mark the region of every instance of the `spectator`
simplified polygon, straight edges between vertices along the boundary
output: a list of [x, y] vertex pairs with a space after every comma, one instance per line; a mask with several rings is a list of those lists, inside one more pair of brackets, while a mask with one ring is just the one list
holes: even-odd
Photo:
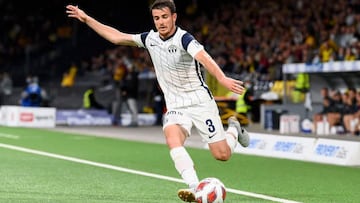
[[97, 100], [95, 96], [95, 88], [94, 86], [90, 86], [84, 93], [83, 98], [83, 108], [86, 109], [105, 109], [104, 106], [100, 104]]
[[11, 78], [7, 72], [5, 72], [1, 75], [0, 76], [0, 105], [6, 104], [6, 97], [12, 94], [13, 83]]
[[313, 122], [317, 127], [317, 123], [323, 120], [323, 116], [327, 116], [326, 115], [329, 111], [331, 102], [332, 102], [329, 95], [329, 89], [327, 87], [323, 87], [320, 92], [322, 99], [322, 110], [319, 112], [314, 114], [313, 117]]
[[24, 90], [21, 95], [21, 101], [20, 101], [22, 106], [31, 107], [39, 107], [44, 106], [44, 102], [47, 101], [47, 96], [46, 91], [42, 88], [40, 86], [38, 82], [38, 78], [29, 76], [27, 79], [28, 84], [27, 86]]
[[115, 99], [114, 103], [115, 109], [114, 107], [113, 114], [114, 118], [113, 120], [113, 124], [116, 125], [120, 124], [121, 120], [122, 104], [124, 103], [124, 99], [122, 93], [122, 89], [124, 85], [124, 81], [127, 74], [127, 68], [121, 58], [115, 60], [113, 68], [113, 73], [112, 78], [115, 85]]
[[310, 81], [309, 74], [307, 73], [298, 73], [296, 79], [296, 81], [294, 89], [292, 93], [292, 98], [294, 103], [299, 103], [303, 101], [304, 101], [305, 95], [305, 93], [309, 92], [310, 88]]
[[338, 48], [334, 41], [330, 39], [328, 39], [321, 44], [319, 52], [320, 52], [320, 56], [321, 62], [327, 62], [335, 60], [334, 55], [335, 52], [337, 52]]
[[356, 55], [351, 47], [347, 47], [345, 50], [345, 54], [344, 59], [346, 61], [355, 61], [357, 57], [356, 56]]
[[62, 87], [72, 87], [74, 85], [75, 81], [75, 79], [78, 69], [77, 65], [73, 62], [70, 67], [69, 70], [66, 71], [63, 76], [61, 84]]
[[235, 106], [235, 110], [237, 114], [240, 114], [237, 116], [240, 116], [245, 119], [240, 119], [240, 123], [243, 125], [248, 125], [250, 120], [248, 116], [250, 115], [252, 109], [252, 105], [251, 105], [254, 99], [253, 94], [253, 90], [251, 86], [251, 82], [249, 81], [245, 81], [244, 84], [245, 88], [246, 88], [243, 94], [236, 94], [232, 92], [229, 91], [226, 96], [229, 98], [237, 100], [236, 101]]
[[[121, 86], [121, 96], [122, 98], [121, 103], [123, 102], [128, 109], [131, 114], [131, 122], [129, 126], [134, 127], [138, 126], [138, 108], [137, 104], [138, 94], [138, 87], [139, 83], [138, 78], [138, 74], [139, 74], [135, 67], [136, 66], [131, 66], [128, 71]], [[120, 107], [121, 109], [121, 105], [120, 103]]]
[[360, 92], [356, 92], [356, 90], [352, 88], [351, 87], [348, 91], [348, 98], [346, 102], [346, 112], [344, 112], [343, 117], [342, 119], [344, 128], [345, 128], [346, 132], [350, 133], [353, 135], [355, 135], [359, 129], [355, 127], [357, 126], [359, 122], [360, 111]]
[[330, 103], [329, 110], [327, 113], [327, 120], [329, 123], [330, 128], [335, 126], [341, 124], [342, 113], [345, 106], [344, 102], [342, 99], [341, 92], [337, 90], [331, 95], [330, 94], [332, 102]]
[[154, 125], [159, 125], [160, 127], [163, 123], [163, 115], [166, 109], [165, 108], [165, 102], [163, 93], [157, 81], [155, 81], [155, 84], [154, 84], [152, 93], [154, 102], [154, 108], [153, 106], [156, 116], [156, 120]]

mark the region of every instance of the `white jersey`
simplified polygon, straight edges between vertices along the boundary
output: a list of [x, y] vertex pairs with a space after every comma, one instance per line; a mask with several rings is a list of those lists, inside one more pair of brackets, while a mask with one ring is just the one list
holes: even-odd
[[133, 35], [133, 39], [138, 46], [141, 47], [146, 48], [151, 56], [159, 84], [164, 94], [167, 108], [175, 108], [189, 106], [206, 102], [213, 99], [212, 95], [204, 81], [202, 76], [200, 63], [195, 60], [194, 57], [198, 52], [204, 49], [202, 45], [197, 42], [192, 35], [178, 27], [177, 26], [175, 33], [170, 37], [165, 40], [161, 39], [158, 32], [152, 30], [149, 32]]

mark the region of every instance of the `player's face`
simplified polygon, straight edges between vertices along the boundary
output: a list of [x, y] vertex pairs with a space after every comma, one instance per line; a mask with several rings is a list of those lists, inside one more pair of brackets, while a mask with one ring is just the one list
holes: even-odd
[[177, 15], [174, 12], [173, 15], [168, 7], [165, 7], [161, 9], [153, 9], [152, 12], [153, 20], [156, 28], [162, 38], [166, 38], [172, 35], [175, 31], [175, 24]]

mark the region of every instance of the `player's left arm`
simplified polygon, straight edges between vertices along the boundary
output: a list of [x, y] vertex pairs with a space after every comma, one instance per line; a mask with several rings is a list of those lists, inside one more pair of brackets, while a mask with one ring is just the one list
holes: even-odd
[[242, 94], [244, 92], [245, 88], [243, 87], [243, 83], [242, 81], [233, 79], [234, 78], [227, 77], [218, 65], [208, 53], [204, 50], [200, 50], [195, 56], [195, 59], [201, 63], [209, 73], [215, 77], [219, 82], [221, 84], [228, 89], [233, 92], [238, 94]]

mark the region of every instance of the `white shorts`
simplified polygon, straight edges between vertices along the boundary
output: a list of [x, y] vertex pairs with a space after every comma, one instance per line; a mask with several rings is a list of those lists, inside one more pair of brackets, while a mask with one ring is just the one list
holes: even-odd
[[190, 137], [191, 134], [191, 129], [193, 124], [201, 136], [207, 143], [211, 143], [223, 140], [225, 139], [225, 134], [222, 122], [220, 117], [219, 112], [217, 105], [213, 99], [209, 101], [201, 104], [178, 108], [168, 109], [164, 117], [164, 122], [163, 129], [169, 125], [175, 124], [179, 125], [184, 128], [187, 132]]

